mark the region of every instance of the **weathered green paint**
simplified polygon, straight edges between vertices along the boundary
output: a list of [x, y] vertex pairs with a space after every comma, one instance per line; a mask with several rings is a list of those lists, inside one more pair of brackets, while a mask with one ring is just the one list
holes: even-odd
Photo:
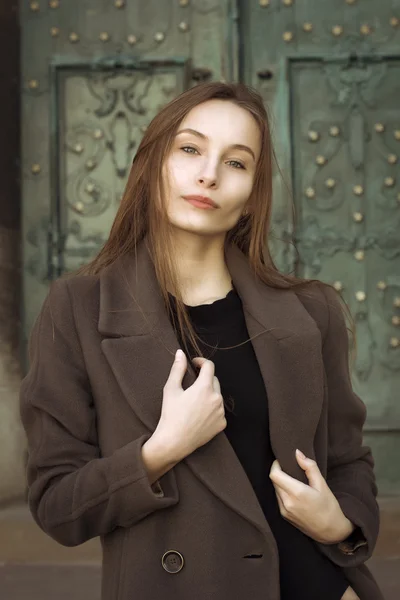
[[[354, 388], [368, 406], [365, 441], [373, 447], [381, 493], [400, 492], [400, 328], [400, 205], [400, 133], [396, 133], [400, 128], [400, 28], [391, 18], [400, 17], [399, 6], [387, 0], [378, 3], [366, 0], [349, 4], [344, 0], [294, 1], [291, 7], [271, 0], [269, 7], [261, 8], [258, 2], [242, 2], [241, 38], [246, 40], [241, 68], [242, 79], [260, 89], [272, 112], [279, 159], [285, 177], [292, 185], [296, 216], [295, 243], [298, 253], [286, 243], [276, 241], [273, 248], [281, 269], [343, 285], [343, 295], [356, 320], [357, 354], [353, 369]], [[290, 199], [277, 173], [275, 185], [276, 201], [274, 231], [278, 239], [288, 240], [293, 235]], [[284, 31], [294, 33], [291, 42], [283, 41]], [[310, 140], [308, 132], [316, 132], [318, 140]], [[384, 132], [376, 131], [375, 124], [384, 124]], [[311, 31], [304, 31], [304, 23], [312, 23]]]
[[[381, 493], [400, 491], [400, 346], [399, 341], [400, 299], [400, 28], [394, 19], [400, 19], [400, 7], [389, 0], [348, 2], [344, 0], [293, 0], [292, 4], [277, 0], [263, 1], [207, 0], [130, 0], [119, 10], [111, 0], [70, 0], [53, 9], [43, 1], [38, 12], [30, 10], [28, 1], [21, 6], [23, 82], [23, 286], [24, 294], [23, 345], [52, 278], [83, 263], [97, 251], [107, 237], [143, 127], [164, 103], [182, 90], [205, 78], [245, 81], [260, 91], [272, 115], [272, 131], [284, 180], [293, 190], [297, 226], [293, 237], [292, 201], [277, 169], [274, 179], [275, 202], [271, 243], [279, 268], [332, 283], [341, 282], [343, 294], [356, 320], [358, 353], [353, 370], [354, 387], [369, 407], [365, 439], [374, 449]], [[31, 165], [40, 163], [40, 173], [32, 174]], [[51, 36], [51, 27], [59, 27], [57, 35]], [[294, 236], [297, 252], [290, 242]], [[28, 86], [35, 79], [39, 85]]]

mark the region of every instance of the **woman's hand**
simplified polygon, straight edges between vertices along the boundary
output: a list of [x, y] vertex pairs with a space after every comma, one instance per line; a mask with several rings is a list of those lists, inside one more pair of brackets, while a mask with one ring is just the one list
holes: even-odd
[[284, 518], [317, 542], [328, 544], [340, 543], [351, 534], [355, 527], [344, 515], [337, 500], [324, 479], [315, 461], [305, 457], [298, 449], [296, 453], [297, 462], [305, 472], [310, 485], [304, 484], [283, 472], [277, 460], [273, 463], [270, 473], [270, 478], [273, 482], [281, 514]]
[[183, 352], [179, 351], [172, 366], [168, 379], [164, 387], [161, 415], [157, 428], [153, 435], [157, 441], [152, 443], [158, 447], [169, 448], [168, 455], [171, 461], [178, 462], [201, 446], [205, 444], [226, 428], [227, 422], [225, 416], [224, 404], [219, 381], [215, 374], [215, 366], [213, 362], [200, 357], [193, 358], [193, 362], [200, 370], [196, 381], [184, 391], [182, 387], [182, 381], [187, 369], [187, 358]]

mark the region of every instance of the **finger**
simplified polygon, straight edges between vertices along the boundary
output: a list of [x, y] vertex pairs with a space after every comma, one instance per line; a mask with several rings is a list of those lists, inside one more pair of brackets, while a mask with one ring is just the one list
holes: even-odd
[[279, 465], [278, 461], [274, 461], [271, 468], [269, 476], [272, 481], [276, 485], [282, 490], [291, 495], [295, 495], [303, 491], [304, 484], [296, 479], [293, 478], [284, 472]]
[[213, 382], [213, 387], [214, 391], [220, 394], [221, 394], [221, 388], [220, 383], [217, 377], [215, 376], [214, 375]]
[[318, 491], [322, 491], [326, 484], [325, 480], [322, 475], [316, 461], [306, 457], [302, 452], [297, 449], [296, 454], [297, 461], [300, 466], [305, 472], [310, 486]]
[[211, 360], [204, 359], [204, 362], [200, 366], [200, 371], [196, 383], [213, 385], [213, 380], [215, 373], [215, 365]]
[[275, 489], [275, 493], [276, 497], [279, 507], [281, 513], [282, 515], [283, 503], [283, 502], [279, 492], [279, 488], [276, 487], [278, 486], [274, 486]]
[[171, 368], [169, 376], [165, 385], [165, 387], [174, 388], [182, 388], [182, 381], [186, 371], [187, 365], [187, 360], [186, 356], [183, 351], [178, 350], [175, 356], [174, 362]]
[[285, 508], [284, 503], [280, 494], [279, 489], [278, 490], [275, 486], [275, 491], [280, 513], [282, 516], [286, 515], [286, 511]]
[[[201, 368], [204, 363], [205, 363], [207, 359], [203, 357], [196, 357], [192, 359], [192, 361], [197, 367]], [[217, 377], [215, 376], [214, 375], [213, 382], [213, 387], [214, 391], [220, 394], [221, 394], [221, 390], [220, 383]]]
[[204, 363], [207, 359], [203, 357], [194, 357], [192, 360], [196, 367], [200, 368]]

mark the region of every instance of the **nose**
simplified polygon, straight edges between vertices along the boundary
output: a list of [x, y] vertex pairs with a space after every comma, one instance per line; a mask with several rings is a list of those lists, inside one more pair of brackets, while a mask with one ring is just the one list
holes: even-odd
[[207, 163], [203, 165], [203, 167], [197, 177], [197, 183], [201, 186], [205, 188], [216, 188], [218, 184], [217, 166], [212, 164], [208, 160]]
[[216, 181], [215, 179], [203, 176], [199, 176], [198, 179], [198, 183], [202, 186], [208, 188], [215, 188], [216, 186]]

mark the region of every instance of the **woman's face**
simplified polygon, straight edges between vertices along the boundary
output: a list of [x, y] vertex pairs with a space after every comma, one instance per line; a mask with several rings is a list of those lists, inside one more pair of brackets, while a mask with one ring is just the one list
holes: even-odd
[[[167, 210], [169, 221], [174, 227], [202, 235], [213, 235], [225, 233], [234, 227], [242, 214], [252, 189], [261, 143], [259, 130], [256, 122], [249, 112], [230, 101], [215, 99], [203, 103], [192, 109], [179, 126], [171, 151], [164, 164], [164, 169]], [[198, 204], [202, 197], [214, 203], [212, 208], [203, 203]]]

